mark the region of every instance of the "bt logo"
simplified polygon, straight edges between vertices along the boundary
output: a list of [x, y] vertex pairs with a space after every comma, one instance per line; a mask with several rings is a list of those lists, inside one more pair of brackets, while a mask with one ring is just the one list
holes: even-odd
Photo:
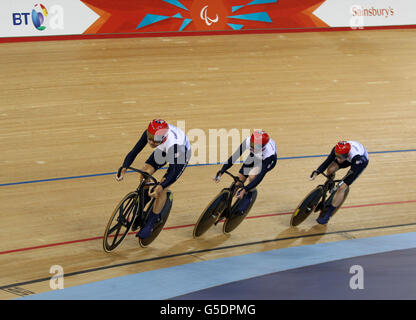
[[[62, 6], [56, 5], [51, 6], [49, 12], [45, 6], [39, 3], [35, 5], [31, 12], [21, 12], [12, 14], [13, 24], [15, 26], [28, 25], [30, 19], [34, 26], [37, 30], [42, 31], [48, 26], [52, 29], [64, 29], [64, 11]], [[29, 17], [31, 16], [31, 20]]]
[[35, 4], [35, 6], [33, 10], [32, 11], [32, 21], [36, 29], [42, 31], [46, 28], [43, 24], [47, 21], [45, 21], [47, 16], [48, 16], [48, 12], [46, 8], [41, 4]]

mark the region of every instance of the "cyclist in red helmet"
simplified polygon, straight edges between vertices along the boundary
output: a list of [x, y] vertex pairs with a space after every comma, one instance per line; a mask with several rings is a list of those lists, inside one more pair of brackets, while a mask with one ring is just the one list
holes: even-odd
[[326, 160], [322, 163], [318, 169], [313, 171], [310, 177], [311, 180], [314, 180], [316, 176], [327, 170], [327, 175], [335, 174], [335, 172], [341, 168], [352, 167], [344, 177], [333, 199], [332, 203], [327, 211], [316, 220], [320, 224], [327, 224], [336, 208], [341, 204], [345, 196], [345, 193], [349, 187], [358, 177], [368, 165], [369, 159], [368, 153], [364, 146], [358, 142], [354, 141], [339, 141], [332, 150]]
[[265, 176], [267, 172], [271, 171], [275, 167], [277, 160], [277, 148], [273, 139], [265, 132], [257, 129], [251, 136], [246, 138], [240, 146], [217, 173], [213, 181], [219, 182], [222, 174], [236, 162], [246, 150], [250, 150], [249, 157], [244, 162], [239, 171], [238, 176], [241, 181], [245, 182], [248, 177], [248, 182], [236, 196], [242, 200], [238, 208], [239, 214], [243, 214], [250, 204], [252, 197], [252, 191], [258, 186]]
[[175, 182], [181, 176], [189, 161], [191, 154], [191, 147], [188, 139], [183, 131], [161, 119], [155, 119], [149, 123], [147, 130], [144, 131], [139, 140], [131, 151], [127, 155], [124, 160], [120, 174], [116, 176], [116, 180], [121, 181], [127, 169], [133, 162], [138, 155], [148, 143], [151, 148], [155, 149], [146, 161], [142, 171], [152, 174], [157, 170], [161, 168], [167, 163], [169, 163], [168, 170], [161, 180], [160, 184], [156, 186], [152, 193], [149, 192], [148, 197], [155, 197], [155, 202], [146, 224], [136, 235], [143, 239], [150, 236], [154, 225], [159, 219], [159, 215], [167, 199], [167, 188]]

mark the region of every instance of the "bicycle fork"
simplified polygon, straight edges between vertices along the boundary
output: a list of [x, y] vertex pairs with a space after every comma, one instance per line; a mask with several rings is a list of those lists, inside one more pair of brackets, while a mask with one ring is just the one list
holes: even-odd
[[226, 210], [228, 206], [228, 203], [224, 203], [226, 204], [223, 204], [221, 209], [217, 211], [218, 213], [214, 216], [216, 220], [214, 224], [216, 226], [222, 218], [226, 217], [227, 213]]

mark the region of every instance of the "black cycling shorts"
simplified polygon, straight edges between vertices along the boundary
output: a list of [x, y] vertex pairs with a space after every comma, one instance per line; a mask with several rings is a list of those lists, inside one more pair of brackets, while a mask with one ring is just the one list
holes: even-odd
[[347, 161], [344, 161], [344, 163], [340, 164], [337, 162], [340, 168], [345, 168], [351, 165], [351, 168], [352, 174], [348, 175], [344, 180], [344, 183], [348, 185], [349, 186], [357, 179], [367, 166], [369, 162], [365, 157], [361, 157], [361, 158], [357, 160], [361, 163], [356, 163], [352, 165]]

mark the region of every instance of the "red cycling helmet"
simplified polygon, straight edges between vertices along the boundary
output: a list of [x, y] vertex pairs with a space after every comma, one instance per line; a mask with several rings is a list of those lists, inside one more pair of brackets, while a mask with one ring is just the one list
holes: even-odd
[[335, 147], [335, 154], [340, 157], [345, 158], [347, 157], [349, 152], [350, 152], [351, 146], [347, 141], [339, 141]]
[[155, 119], [150, 122], [148, 126], [147, 133], [148, 140], [151, 140], [158, 143], [162, 143], [166, 141], [168, 134], [169, 128], [168, 123], [161, 119]]
[[265, 132], [261, 130], [257, 130], [251, 135], [250, 140], [250, 147], [253, 152], [255, 145], [261, 145], [262, 149], [263, 149], [270, 139], [269, 135]]

